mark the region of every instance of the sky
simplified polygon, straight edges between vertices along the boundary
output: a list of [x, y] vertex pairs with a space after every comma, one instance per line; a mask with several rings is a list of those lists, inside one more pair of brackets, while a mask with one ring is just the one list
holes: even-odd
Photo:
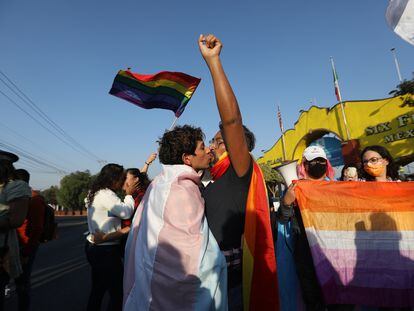
[[[118, 70], [130, 67], [133, 72], [152, 74], [163, 70], [184, 72], [203, 79], [177, 124], [195, 124], [203, 129], [208, 140], [217, 132], [219, 119], [209, 72], [199, 52], [197, 42], [199, 34], [213, 33], [223, 41], [222, 62], [238, 99], [244, 122], [256, 134], [257, 144], [253, 153], [257, 157], [272, 146], [280, 135], [277, 118], [277, 105], [280, 104], [285, 130], [292, 127], [302, 109], [308, 109], [312, 103], [326, 108], [336, 104], [329, 57], [334, 56], [343, 100], [384, 99], [399, 82], [390, 48], [396, 48], [403, 78], [411, 79], [414, 68], [414, 47], [399, 38], [386, 24], [385, 13], [388, 0], [359, 0], [337, 1], [328, 0], [268, 1], [217, 1], [142, 1], [52, 0], [34, 1], [0, 0], [0, 69], [23, 93], [85, 151], [79, 153], [44, 129], [51, 127], [0, 81], [0, 146], [16, 147], [35, 158], [66, 172], [90, 170], [93, 174], [98, 172], [103, 164], [96, 159], [120, 164], [126, 167], [141, 167], [149, 154], [157, 150], [157, 140], [171, 124], [174, 116], [171, 111], [157, 109], [145, 110], [107, 94]], [[37, 189], [44, 189], [52, 185], [58, 185], [63, 173], [23, 158], [15, 166], [27, 168], [32, 174], [32, 186]], [[158, 159], [148, 173], [153, 176], [161, 171]], [[25, 112], [15, 106], [8, 98], [20, 105]], [[41, 120], [42, 127], [33, 118]], [[4, 75], [0, 75], [1, 80], [7, 81]]]

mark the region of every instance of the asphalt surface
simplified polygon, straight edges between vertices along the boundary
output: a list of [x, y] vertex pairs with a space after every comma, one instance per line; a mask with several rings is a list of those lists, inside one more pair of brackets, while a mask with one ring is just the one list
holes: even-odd
[[[38, 251], [34, 264], [32, 275], [32, 306], [31, 310], [36, 311], [54, 310], [65, 311], [85, 311], [90, 288], [90, 269], [84, 252], [85, 238], [84, 234], [87, 230], [86, 217], [78, 216], [70, 216], [68, 217], [58, 217], [58, 239], [41, 245]], [[12, 282], [10, 296], [6, 299], [5, 310], [17, 310], [17, 299]]]

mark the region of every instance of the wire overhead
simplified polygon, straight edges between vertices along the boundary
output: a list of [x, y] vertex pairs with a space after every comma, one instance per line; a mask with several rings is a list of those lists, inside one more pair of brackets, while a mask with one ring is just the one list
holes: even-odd
[[[28, 142], [34, 146], [39, 150], [43, 151], [43, 154], [46, 154], [44, 150], [44, 146], [42, 146], [36, 142], [23, 135], [15, 130], [6, 125], [1, 122], [0, 123], [0, 127], [4, 128], [5, 129], [12, 134], [20, 139], [24, 140], [24, 141]], [[68, 161], [67, 157], [66, 159], [55, 153], [53, 153], [49, 150], [47, 150], [47, 154], [52, 156], [57, 159], [59, 159], [67, 164], [69, 163], [72, 164], [74, 162]]]
[[0, 147], [5, 148], [10, 151], [24, 158], [29, 161], [47, 168], [55, 170], [57, 173], [62, 174], [68, 174], [68, 171], [51, 162], [40, 157], [19, 147], [15, 146], [15, 145], [5, 141], [1, 140], [0, 141]]
[[[100, 164], [105, 164], [106, 162], [83, 146], [63, 129], [44, 112], [2, 71], [0, 69], [0, 73], [7, 81], [0, 77], [0, 81], [10, 90], [23, 102], [34, 111], [36, 115], [46, 122], [49, 127], [46, 127], [39, 119], [35, 118], [29, 113], [20, 105], [6, 94], [4, 92], [0, 91], [1, 94], [5, 97], [13, 104], [18, 107], [21, 111], [27, 115], [47, 131], [54, 136], [71, 148], [92, 160], [96, 161]], [[50, 130], [53, 129], [54, 131]]]

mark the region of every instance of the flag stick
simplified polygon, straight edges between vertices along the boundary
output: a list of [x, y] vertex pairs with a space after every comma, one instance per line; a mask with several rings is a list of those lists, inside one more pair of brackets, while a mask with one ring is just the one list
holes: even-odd
[[285, 144], [284, 133], [282, 133], [282, 145], [283, 157], [283, 161], [286, 161], [286, 149]]
[[[338, 87], [338, 95], [340, 103], [343, 119], [347, 135], [347, 140], [350, 140], [350, 134], [348, 126], [346, 117], [343, 103], [339, 87], [339, 82], [336, 78], [336, 82]], [[335, 77], [336, 75], [336, 71], [335, 69], [333, 57], [330, 57], [332, 67]]]
[[174, 127], [178, 119], [178, 117], [175, 117], [172, 124], [171, 125], [168, 131], [171, 131]]
[[282, 147], [283, 161], [286, 161], [286, 149], [285, 144], [284, 129], [281, 114], [279, 104], [278, 106], [278, 116], [280, 129], [282, 134], [281, 139], [282, 137]]

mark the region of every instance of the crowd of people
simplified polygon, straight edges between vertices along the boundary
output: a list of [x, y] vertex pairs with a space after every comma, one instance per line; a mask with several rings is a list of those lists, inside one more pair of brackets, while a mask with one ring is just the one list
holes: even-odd
[[4, 309], [5, 290], [11, 279], [15, 281], [16, 291], [18, 298], [18, 306], [19, 310], [29, 310], [30, 304], [30, 281], [32, 268], [38, 248], [43, 238], [46, 202], [43, 197], [29, 187], [30, 176], [29, 172], [23, 169], [15, 169], [13, 165], [18, 159], [17, 155], [4, 151], [0, 151], [0, 310]]
[[[198, 310], [217, 309], [243, 310], [242, 258], [242, 243], [245, 223], [246, 207], [251, 183], [254, 160], [250, 154], [256, 142], [253, 133], [244, 126], [238, 104], [220, 61], [221, 42], [213, 36], [200, 36], [199, 47], [212, 76], [220, 118], [219, 129], [207, 147], [204, 143], [204, 135], [200, 128], [185, 125], [176, 127], [163, 135], [159, 141], [159, 160], [163, 164], [161, 174], [156, 177], [147, 190], [132, 222], [125, 250], [124, 262], [123, 299], [118, 298], [117, 306], [123, 304], [123, 310], [170, 309], [194, 309]], [[283, 194], [277, 214], [279, 230], [274, 243], [285, 243], [290, 249], [292, 270], [298, 277], [306, 310], [353, 310], [354, 306], [328, 306], [324, 303], [313, 266], [312, 258], [297, 204], [294, 189], [294, 184]], [[345, 166], [340, 180], [365, 181], [398, 181], [398, 171], [391, 156], [386, 149], [380, 146], [369, 146], [361, 152], [361, 163]], [[305, 150], [298, 171], [298, 178], [312, 180], [334, 180], [334, 171], [322, 147], [312, 146]], [[132, 210], [132, 201], [126, 197], [124, 201], [116, 203], [125, 207], [125, 217], [129, 217], [127, 210]], [[291, 238], [286, 244], [286, 235]]]
[[[242, 295], [246, 289], [243, 279], [243, 242], [247, 205], [254, 191], [252, 187], [256, 165], [251, 153], [255, 145], [255, 136], [243, 123], [238, 103], [222, 66], [220, 55], [222, 44], [214, 35], [199, 35], [199, 49], [211, 73], [220, 119], [219, 128], [208, 146], [204, 143], [205, 136], [200, 128], [188, 125], [177, 126], [160, 137], [158, 154], [152, 154], [141, 169], [133, 168], [125, 170], [123, 166], [111, 163], [104, 166], [94, 180], [85, 200], [89, 233], [86, 239], [85, 250], [91, 269], [92, 286], [86, 310], [100, 310], [106, 292], [110, 296], [108, 310], [248, 310]], [[23, 170], [15, 170], [12, 164], [18, 158], [13, 154], [0, 152], [0, 294], [11, 278], [15, 279], [20, 310], [29, 310], [30, 274], [42, 231], [43, 199], [29, 188], [29, 174]], [[306, 310], [354, 310], [354, 305], [325, 305], [314, 269], [312, 258], [295, 195], [295, 184], [291, 184], [281, 197], [281, 204], [277, 212], [277, 228], [274, 241], [276, 252], [286, 252], [288, 266], [278, 273], [294, 273], [297, 277]], [[382, 146], [369, 146], [361, 152], [361, 163], [344, 166], [341, 176], [342, 181], [398, 181], [398, 171], [390, 154]], [[299, 180], [334, 180], [334, 171], [322, 146], [311, 146], [305, 149], [298, 171]], [[147, 174], [148, 168], [157, 156], [162, 165], [162, 172], [151, 181]], [[279, 296], [281, 300], [295, 299], [295, 289], [291, 290], [279, 283]], [[272, 310], [279, 309], [276, 305], [267, 307]], [[0, 307], [5, 298], [1, 294]]]
[[[277, 251], [283, 253], [285, 263], [290, 267], [285, 270], [296, 271], [296, 272], [304, 304], [307, 310], [354, 310], [354, 305], [325, 305], [315, 271], [311, 253], [299, 207], [296, 202], [295, 186], [298, 184], [292, 183], [282, 197], [281, 205], [277, 213], [278, 224], [277, 243]], [[374, 145], [366, 147], [361, 153], [361, 163], [357, 163], [343, 166], [340, 179], [342, 181], [376, 181], [380, 182], [395, 181], [399, 181], [398, 176], [398, 169], [394, 163], [394, 161], [387, 149], [381, 146]], [[327, 180], [334, 181], [334, 171], [330, 163], [324, 150], [321, 146], [311, 146], [306, 148], [303, 154], [302, 162], [298, 168], [298, 175], [299, 179], [319, 181]], [[294, 287], [291, 293], [288, 293], [281, 298], [287, 300], [296, 300], [296, 290]]]

